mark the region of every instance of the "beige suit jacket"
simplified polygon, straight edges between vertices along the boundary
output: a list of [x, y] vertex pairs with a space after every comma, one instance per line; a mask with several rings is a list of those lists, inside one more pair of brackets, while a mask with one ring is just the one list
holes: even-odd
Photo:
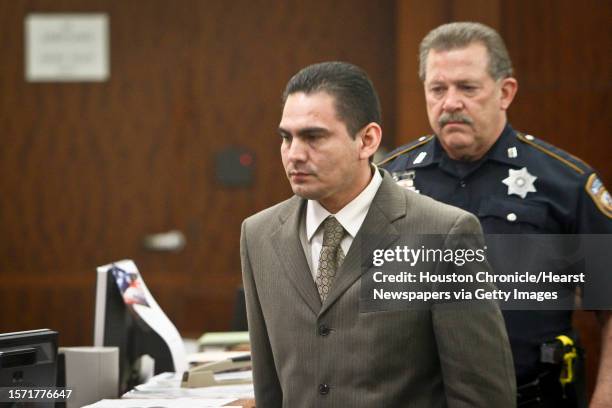
[[241, 257], [253, 362], [256, 403], [258, 408], [296, 407], [492, 407], [499, 408], [515, 406], [515, 381], [511, 354], [501, 314], [494, 302], [438, 304], [432, 303], [428, 308], [363, 312], [360, 308], [361, 277], [372, 265], [365, 255], [376, 249], [391, 248], [402, 230], [416, 234], [440, 234], [445, 237], [464, 233], [481, 235], [480, 225], [475, 217], [468, 213], [398, 187], [387, 172], [383, 171], [383, 180], [361, 228], [344, 260], [325, 302], [321, 304], [299, 236], [299, 226], [306, 201], [296, 196], [246, 219], [242, 224]]

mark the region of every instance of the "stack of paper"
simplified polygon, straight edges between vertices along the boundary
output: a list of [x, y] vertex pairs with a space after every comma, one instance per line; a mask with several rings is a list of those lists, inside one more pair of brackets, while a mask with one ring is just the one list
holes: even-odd
[[[171, 398], [175, 399], [179, 398], [216, 399], [225, 399], [230, 398], [225, 403], [240, 399], [254, 399], [254, 389], [252, 384], [228, 385], [216, 386], [200, 388], [181, 388], [181, 383], [182, 375], [173, 373], [163, 373], [154, 377], [144, 384], [137, 386], [131, 391], [127, 393], [122, 397], [125, 399], [156, 399]], [[242, 378], [252, 378], [252, 371], [242, 371], [214, 375], [215, 379], [219, 381]]]
[[213, 399], [215, 400], [200, 399], [190, 399], [182, 398], [180, 399], [142, 399], [120, 400], [103, 400], [91, 405], [86, 406], [83, 408], [202, 408], [221, 407], [230, 408], [228, 407], [240, 408], [240, 406], [230, 406], [224, 405], [235, 400], [231, 399], [227, 400]]
[[206, 351], [188, 354], [187, 358], [189, 365], [197, 364], [201, 364], [220, 361], [237, 357], [241, 357], [250, 354], [249, 352], [241, 351], [234, 351], [214, 350]]

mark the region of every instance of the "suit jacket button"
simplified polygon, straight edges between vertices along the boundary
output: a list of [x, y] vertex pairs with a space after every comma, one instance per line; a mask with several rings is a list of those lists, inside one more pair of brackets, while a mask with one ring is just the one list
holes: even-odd
[[319, 394], [323, 395], [327, 395], [329, 393], [330, 387], [326, 384], [320, 384], [319, 387]]
[[319, 335], [322, 336], [328, 336], [331, 331], [329, 327], [323, 324], [319, 326], [318, 331]]

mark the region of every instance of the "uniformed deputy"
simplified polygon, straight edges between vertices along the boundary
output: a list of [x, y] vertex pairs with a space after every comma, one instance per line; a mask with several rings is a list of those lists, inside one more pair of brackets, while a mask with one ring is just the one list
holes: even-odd
[[[439, 27], [429, 33], [421, 43], [419, 75], [424, 84], [428, 116], [434, 135], [423, 137], [394, 151], [379, 164], [391, 172], [397, 182], [407, 188], [469, 211], [478, 216], [486, 234], [528, 233], [567, 234], [612, 233], [612, 199], [601, 180], [588, 165], [565, 152], [528, 134], [517, 132], [507, 122], [506, 112], [517, 90], [517, 81], [512, 76], [512, 65], [502, 38], [492, 29], [479, 23], [451, 23]], [[571, 333], [571, 311], [506, 311], [504, 315], [514, 355], [519, 391], [519, 406], [560, 407], [576, 407], [581, 405], [581, 396], [575, 397], [559, 384], [559, 371], [550, 374], [549, 366], [541, 363], [542, 344], [548, 344], [558, 336]], [[612, 325], [609, 312], [598, 312], [602, 326], [603, 343], [599, 376], [591, 407], [612, 407]]]

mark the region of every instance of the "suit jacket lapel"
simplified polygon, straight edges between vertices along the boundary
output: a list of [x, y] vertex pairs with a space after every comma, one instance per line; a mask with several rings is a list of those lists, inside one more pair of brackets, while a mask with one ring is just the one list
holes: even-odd
[[386, 171], [382, 171], [383, 181], [371, 205], [367, 215], [349, 250], [333, 284], [330, 292], [322, 306], [320, 314], [324, 313], [368, 268], [372, 262], [372, 254], [375, 249], [386, 249], [399, 238], [399, 233], [393, 225], [394, 221], [405, 216], [407, 206], [405, 193], [396, 184]]
[[281, 270], [291, 281], [314, 314], [318, 314], [321, 307], [321, 302], [313, 279], [310, 270], [299, 235], [300, 219], [305, 201], [294, 195], [293, 198], [279, 215], [280, 224], [279, 228], [271, 237], [271, 242], [282, 267]]

